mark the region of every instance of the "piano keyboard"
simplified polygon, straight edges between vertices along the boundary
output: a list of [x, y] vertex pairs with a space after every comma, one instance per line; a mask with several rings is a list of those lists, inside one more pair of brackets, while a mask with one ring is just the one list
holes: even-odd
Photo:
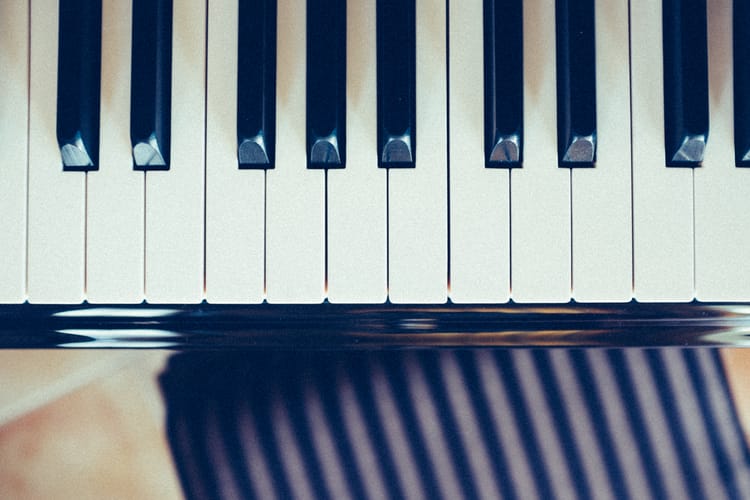
[[742, 0], [464, 0], [447, 5], [441, 0], [38, 0], [0, 2], [0, 303], [110, 304], [157, 303], [358, 303], [518, 303], [750, 301], [750, 168], [750, 96], [748, 6]]

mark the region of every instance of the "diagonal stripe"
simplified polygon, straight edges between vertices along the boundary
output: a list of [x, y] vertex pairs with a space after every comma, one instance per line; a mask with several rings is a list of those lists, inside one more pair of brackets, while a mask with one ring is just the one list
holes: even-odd
[[676, 418], [680, 420], [689, 451], [690, 457], [683, 457], [683, 460], [692, 459], [696, 473], [697, 490], [702, 492], [703, 497], [715, 499], [727, 498], [727, 493], [716, 466], [716, 456], [710, 452], [712, 448], [705, 427], [705, 422], [693, 417], [701, 414], [700, 409], [696, 396], [696, 388], [692, 384], [684, 359], [685, 349], [662, 349], [660, 353], [669, 382], [669, 387], [674, 395], [674, 409]]
[[382, 424], [385, 437], [393, 459], [406, 497], [414, 500], [426, 498], [424, 486], [420, 475], [417, 471], [417, 465], [414, 455], [415, 450], [408, 445], [414, 441], [409, 438], [409, 433], [404, 426], [404, 420], [399, 407], [394, 398], [393, 391], [389, 383], [384, 368], [377, 363], [371, 363], [370, 367], [372, 386], [376, 407]]
[[594, 493], [599, 500], [614, 498], [612, 488], [609, 482], [600, 445], [601, 437], [595, 434], [589, 407], [585, 403], [581, 392], [581, 388], [575, 376], [576, 368], [570, 360], [571, 352], [566, 350], [556, 350], [550, 352], [549, 359], [553, 369], [554, 379], [564, 405], [564, 409], [568, 416], [569, 427], [580, 457], [589, 491]]
[[499, 357], [488, 351], [476, 351], [476, 362], [479, 368], [480, 383], [489, 408], [494, 426], [498, 431], [499, 440], [498, 447], [508, 455], [507, 461], [511, 472], [510, 478], [513, 482], [518, 496], [522, 498], [541, 498], [540, 485], [544, 490], [547, 485], [538, 476], [538, 471], [532, 469], [532, 464], [529, 454], [531, 450], [524, 442], [524, 436], [520, 430], [521, 425], [515, 411], [518, 407], [511, 403], [512, 399], [506, 386], [506, 381], [498, 368], [498, 364], [509, 364], [510, 357]]
[[639, 453], [638, 447], [633, 445], [637, 440], [631, 424], [628, 419], [622, 395], [608, 358], [604, 350], [588, 350], [585, 355], [590, 367], [597, 394], [602, 403], [601, 407], [609, 432], [603, 437], [611, 441], [617, 461], [623, 470], [622, 474], [628, 497], [636, 499], [645, 498], [652, 498], [656, 495], [648, 488], [648, 482], [642, 479], [648, 477], [645, 472], [644, 456]]
[[732, 483], [732, 496], [738, 498], [750, 498], [750, 455], [733, 406], [724, 375], [720, 368], [721, 362], [717, 349], [699, 349], [694, 351], [700, 373], [693, 373], [694, 378], [699, 379], [705, 388], [700, 392], [707, 401], [708, 410], [704, 414], [704, 420], [711, 423], [711, 428], [716, 431], [718, 438], [715, 440], [721, 451], [722, 462], [727, 465], [722, 470], [727, 484]]
[[384, 499], [389, 498], [383, 473], [375, 452], [374, 445], [370, 436], [374, 430], [368, 423], [363, 414], [365, 410], [360, 404], [355, 393], [355, 389], [348, 376], [340, 372], [337, 378], [338, 385], [339, 402], [346, 434], [352, 448], [356, 451], [353, 455], [358, 477], [362, 482], [368, 498], [373, 499]]
[[449, 400], [452, 413], [455, 417], [463, 448], [466, 452], [471, 478], [464, 478], [464, 482], [469, 480], [476, 485], [477, 492], [481, 498], [489, 498], [502, 499], [501, 494], [492, 470], [492, 465], [476, 414], [477, 410], [470, 400], [467, 388], [467, 382], [460, 370], [455, 353], [451, 351], [442, 351], [439, 356], [441, 372], [443, 373], [443, 387]]
[[427, 382], [424, 371], [424, 361], [426, 356], [422, 355], [418, 357], [407, 354], [404, 360], [404, 374], [414, 408], [418, 428], [422, 435], [428, 457], [427, 458], [435, 472], [435, 480], [443, 498], [450, 499], [459, 499], [464, 497], [459, 488], [459, 484], [454, 457], [447, 446], [445, 434], [446, 430], [445, 416], [438, 413], [430, 390], [436, 384]]
[[561, 445], [561, 438], [556, 432], [550, 409], [544, 397], [543, 385], [536, 370], [532, 353], [526, 350], [514, 351], [513, 366], [517, 374], [517, 378], [521, 387], [523, 400], [528, 409], [528, 413], [533, 430], [538, 439], [544, 465], [549, 474], [554, 496], [560, 498], [575, 498], [576, 492]]
[[326, 487], [327, 496], [331, 498], [353, 498], [343, 473], [345, 469], [342, 463], [335, 446], [328, 420], [323, 410], [320, 398], [320, 386], [306, 385], [304, 389], [305, 410], [316, 454]]
[[248, 406], [247, 399], [239, 399], [237, 406], [237, 415], [236, 420], [237, 434], [241, 442], [241, 446], [246, 466], [246, 472], [257, 498], [262, 499], [278, 498], [280, 496], [274, 487], [271, 477], [271, 473], [266, 457], [259, 442], [258, 432], [253, 415]]
[[271, 397], [269, 412], [273, 423], [273, 430], [276, 446], [281, 460], [281, 464], [284, 469], [289, 487], [294, 497], [301, 500], [314, 499], [313, 488], [311, 484], [306, 465], [300, 448], [300, 444], [296, 438], [288, 410], [284, 402], [283, 394], [277, 393]]
[[688, 491], [685, 484], [683, 472], [675, 458], [678, 456], [673, 437], [669, 426], [665, 407], [656, 389], [656, 381], [643, 349], [631, 349], [623, 351], [627, 372], [636, 390], [635, 395], [640, 411], [644, 413], [646, 437], [651, 444], [662, 482], [669, 498], [689, 498]]

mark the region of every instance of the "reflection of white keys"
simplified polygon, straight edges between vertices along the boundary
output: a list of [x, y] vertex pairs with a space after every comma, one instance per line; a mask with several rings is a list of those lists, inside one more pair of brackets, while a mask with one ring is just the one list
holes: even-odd
[[347, 161], [345, 170], [334, 169], [328, 170], [328, 257], [328, 297], [331, 302], [345, 302], [366, 303], [385, 301], [387, 293], [386, 258], [386, 171], [377, 167], [377, 125], [376, 88], [376, 1], [354, 1], [347, 4]]
[[203, 299], [204, 269], [204, 138], [206, 2], [199, 0], [186, 0], [174, 2], [173, 15], [171, 141], [171, 162], [169, 171], [149, 171], [146, 175], [146, 197], [145, 280], [146, 297], [149, 302], [162, 303], [197, 303]]
[[222, 303], [232, 302], [257, 303], [264, 299], [264, 205], [265, 173], [261, 170], [239, 170], [237, 156], [237, 90], [238, 0], [209, 1], [208, 8], [207, 116], [206, 171], [206, 297], [209, 302]]
[[29, 42], [28, 23], [29, 1], [0, 2], [0, 68], [4, 68], [0, 76], [0, 150], [3, 152], [0, 161], [0, 235], [0, 303], [18, 303], [25, 301], [26, 289], [26, 224], [28, 112], [28, 52]]
[[750, 245], [750, 169], [735, 167], [733, 135], [732, 20], [732, 0], [717, 0], [708, 3], [709, 96], [710, 122], [711, 126], [709, 142], [702, 167], [695, 170], [695, 267], [696, 295], [699, 300], [710, 301], [750, 301], [750, 263], [747, 259], [747, 250]]
[[524, 143], [522, 168], [513, 170], [510, 175], [511, 187], [511, 273], [512, 299], [517, 302], [567, 302], [570, 298], [570, 171], [566, 168], [558, 168], [556, 141], [555, 1], [551, 0], [526, 0], [523, 7], [524, 29]]
[[583, 302], [626, 302], [632, 299], [632, 261], [630, 108], [628, 22], [628, 0], [615, 0], [596, 7], [596, 66], [597, 108], [597, 162], [595, 168], [572, 168], [572, 281], [574, 299]]
[[306, 0], [280, 0], [278, 4], [277, 51], [277, 101], [276, 168], [267, 173], [266, 281], [268, 302], [281, 303], [320, 303], [325, 297], [325, 196], [324, 174], [323, 170], [310, 170], [306, 168], [305, 106], [306, 84], [305, 72], [306, 52]]
[[664, 132], [662, 10], [661, 3], [650, 0], [631, 0], [631, 46], [633, 158], [633, 228], [634, 296], [639, 301], [687, 301], [693, 299], [693, 173], [691, 168], [666, 168]]
[[508, 169], [486, 169], [484, 158], [484, 101], [481, 83], [484, 79], [483, 4], [482, 0], [467, 0], [458, 8], [450, 9], [450, 76], [450, 187], [450, 229], [450, 269], [450, 295], [453, 302], [506, 302], [510, 294], [509, 175]]
[[84, 298], [84, 282], [86, 174], [79, 172], [64, 172], [56, 135], [57, 70], [58, 64], [58, 0], [35, 0], [31, 6], [30, 90], [28, 200], [28, 300], [33, 303], [80, 303]]
[[437, 0], [416, 0], [416, 76], [417, 86], [416, 109], [416, 167], [412, 169], [389, 169], [389, 286], [390, 300], [397, 303], [422, 302], [443, 303], [447, 297], [447, 208], [446, 87], [445, 4]]
[[87, 200], [87, 235], [86, 239], [87, 301], [100, 303], [137, 303], [143, 301], [144, 189], [144, 174], [133, 170], [129, 131], [130, 115], [132, 7], [131, 1], [105, 0], [102, 7], [102, 53], [107, 56], [102, 58], [100, 157], [100, 170], [88, 173]]

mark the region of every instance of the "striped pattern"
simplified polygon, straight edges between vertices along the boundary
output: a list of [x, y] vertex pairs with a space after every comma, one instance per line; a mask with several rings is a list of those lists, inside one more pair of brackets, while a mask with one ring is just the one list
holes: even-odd
[[531, 498], [750, 498], [750, 458], [732, 406], [717, 351], [708, 349], [394, 351], [374, 353], [305, 353], [181, 354], [172, 358], [161, 380], [167, 404], [169, 438], [184, 489], [189, 498], [412, 498], [416, 499]]

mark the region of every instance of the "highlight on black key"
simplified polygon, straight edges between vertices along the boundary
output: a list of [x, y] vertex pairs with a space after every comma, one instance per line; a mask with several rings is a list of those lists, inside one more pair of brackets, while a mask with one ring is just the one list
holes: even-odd
[[84, 171], [99, 170], [100, 103], [101, 59], [101, 32], [102, 10], [101, 0], [59, 0], [59, 25], [57, 107], [57, 138], [61, 154], [63, 170], [70, 171]]
[[238, 37], [237, 118], [237, 145], [238, 167], [242, 169], [273, 169], [275, 164], [276, 90], [276, 64], [277, 4], [276, 0], [240, 0], [238, 14]]

